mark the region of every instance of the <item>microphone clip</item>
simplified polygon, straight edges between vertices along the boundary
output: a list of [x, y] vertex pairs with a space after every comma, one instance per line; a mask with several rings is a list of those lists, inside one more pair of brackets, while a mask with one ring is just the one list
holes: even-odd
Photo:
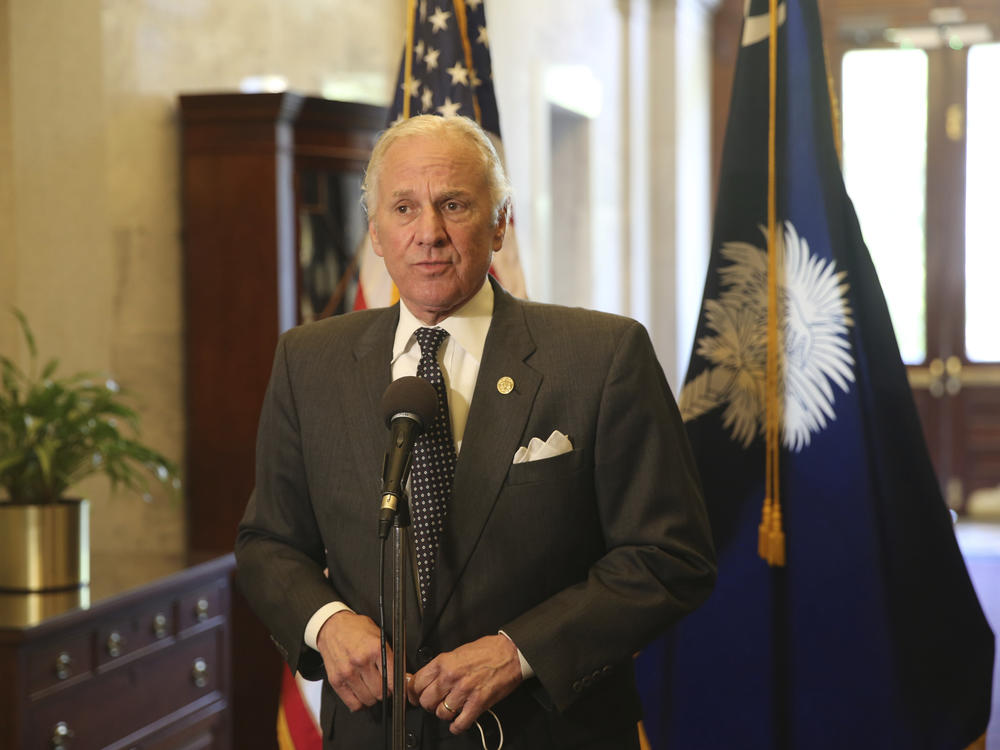
[[382, 495], [378, 526], [378, 535], [380, 539], [386, 539], [390, 528], [394, 525], [401, 527], [406, 527], [410, 525], [409, 503], [405, 491], [401, 490], [397, 492], [387, 491]]

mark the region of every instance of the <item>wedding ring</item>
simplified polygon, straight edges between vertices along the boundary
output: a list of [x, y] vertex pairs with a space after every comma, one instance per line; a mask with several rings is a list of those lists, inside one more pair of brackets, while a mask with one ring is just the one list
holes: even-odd
[[456, 713], [460, 710], [459, 709], [449, 706], [446, 700], [441, 702], [443, 703], [442, 704], [446, 711], [447, 711], [451, 713]]

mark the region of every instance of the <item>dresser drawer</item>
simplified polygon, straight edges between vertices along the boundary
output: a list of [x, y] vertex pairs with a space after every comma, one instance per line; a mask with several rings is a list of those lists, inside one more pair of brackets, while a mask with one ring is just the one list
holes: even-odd
[[92, 670], [90, 640], [90, 632], [83, 631], [48, 641], [30, 649], [27, 654], [27, 682], [28, 694], [32, 696], [56, 686], [73, 684], [87, 678]]
[[181, 632], [198, 625], [210, 619], [227, 614], [223, 605], [226, 588], [226, 581], [214, 581], [189, 594], [184, 595], [179, 601], [178, 627]]
[[124, 614], [100, 624], [97, 630], [97, 662], [100, 668], [136, 651], [168, 637], [174, 633], [174, 609], [172, 600], [167, 599]]
[[96, 676], [85, 684], [59, 691], [35, 703], [29, 711], [27, 736], [30, 748], [50, 748], [54, 734], [61, 731], [69, 737], [63, 746], [69, 750], [96, 750], [192, 703], [212, 700], [223, 683], [220, 672], [224, 664], [222, 655], [224, 633], [221, 628], [214, 628], [150, 654], [122, 664]]

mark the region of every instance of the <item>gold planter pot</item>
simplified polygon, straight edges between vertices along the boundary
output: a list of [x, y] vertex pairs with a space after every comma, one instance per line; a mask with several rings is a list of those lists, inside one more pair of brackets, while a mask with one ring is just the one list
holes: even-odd
[[62, 500], [56, 503], [42, 504], [17, 504], [0, 501], [0, 589], [10, 591], [33, 592], [73, 589], [90, 583], [89, 525], [89, 502], [85, 500]]

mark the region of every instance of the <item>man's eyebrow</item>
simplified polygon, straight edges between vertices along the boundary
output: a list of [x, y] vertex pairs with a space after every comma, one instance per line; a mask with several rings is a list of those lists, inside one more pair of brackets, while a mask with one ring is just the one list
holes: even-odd
[[445, 191], [438, 196], [437, 200], [444, 201], [456, 198], [461, 198], [465, 199], [469, 198], [474, 194], [470, 191], [465, 189], [458, 188]]
[[[468, 199], [473, 196], [473, 192], [462, 188], [456, 188], [443, 191], [434, 198], [435, 202], [445, 201], [457, 198]], [[391, 199], [403, 199], [410, 198], [415, 194], [415, 190], [403, 188], [395, 190], [391, 193]]]

